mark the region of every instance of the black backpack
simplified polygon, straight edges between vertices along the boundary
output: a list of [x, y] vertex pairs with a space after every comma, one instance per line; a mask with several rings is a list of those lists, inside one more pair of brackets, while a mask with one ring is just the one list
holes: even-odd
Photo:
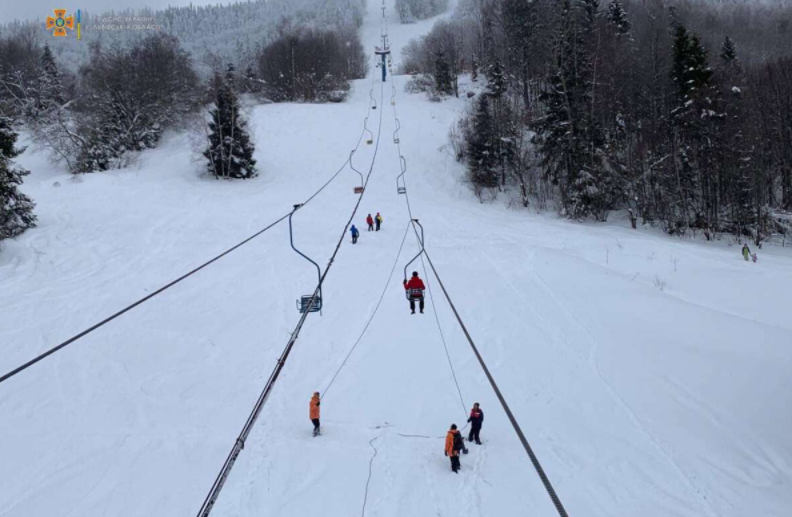
[[457, 432], [454, 436], [454, 444], [453, 446], [456, 451], [464, 450], [464, 444], [463, 439], [461, 433]]

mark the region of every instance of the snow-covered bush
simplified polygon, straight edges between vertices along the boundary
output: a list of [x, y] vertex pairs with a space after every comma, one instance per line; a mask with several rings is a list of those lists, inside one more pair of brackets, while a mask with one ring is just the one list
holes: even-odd
[[185, 115], [197, 107], [199, 84], [188, 54], [183, 51], [174, 37], [154, 35], [141, 40], [131, 47], [126, 48], [117, 46], [106, 50], [97, 47], [92, 61], [81, 70], [80, 98], [76, 105], [76, 130], [81, 139], [81, 150], [74, 172], [88, 172], [122, 166], [127, 153], [155, 147], [165, 129], [179, 123]]

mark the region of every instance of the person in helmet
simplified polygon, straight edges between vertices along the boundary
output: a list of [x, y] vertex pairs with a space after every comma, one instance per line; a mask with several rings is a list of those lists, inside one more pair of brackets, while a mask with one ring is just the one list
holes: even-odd
[[460, 458], [460, 451], [464, 449], [464, 443], [461, 434], [458, 430], [456, 424], [452, 424], [447, 434], [445, 444], [445, 455], [450, 458], [452, 472], [457, 473], [461, 469]]
[[415, 309], [416, 301], [419, 301], [420, 312], [424, 313], [424, 296], [425, 286], [423, 282], [419, 277], [417, 272], [413, 272], [410, 281], [404, 280], [404, 287], [408, 294], [412, 314], [415, 314]]
[[483, 424], [484, 416], [483, 410], [481, 410], [479, 403], [475, 403], [472, 408], [468, 422], [471, 423], [471, 428], [468, 439], [469, 443], [475, 441], [475, 443], [481, 445], [480, 436], [480, 432]]

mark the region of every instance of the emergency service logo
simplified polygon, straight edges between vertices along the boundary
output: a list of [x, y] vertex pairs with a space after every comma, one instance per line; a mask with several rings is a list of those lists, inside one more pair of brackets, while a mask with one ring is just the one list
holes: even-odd
[[53, 9], [54, 17], [49, 15], [46, 19], [46, 27], [48, 31], [52, 31], [52, 37], [66, 37], [69, 31], [77, 30], [77, 39], [81, 39], [80, 22], [80, 10], [77, 11], [77, 16], [71, 15], [67, 16], [67, 9]]

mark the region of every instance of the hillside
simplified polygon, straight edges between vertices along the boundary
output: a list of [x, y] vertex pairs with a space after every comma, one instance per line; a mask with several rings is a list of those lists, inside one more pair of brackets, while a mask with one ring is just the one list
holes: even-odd
[[[466, 107], [462, 99], [433, 103], [402, 90], [407, 78], [400, 75], [383, 84], [374, 76], [356, 83], [348, 103], [257, 105], [251, 116], [261, 177], [243, 182], [221, 182], [197, 176], [187, 134], [173, 134], [129, 169], [74, 177], [51, 166], [31, 147], [18, 162], [33, 171], [23, 188], [38, 204], [39, 227], [5, 244], [0, 257], [0, 374], [149, 293], [268, 225], [308, 198], [341, 166], [358, 143], [354, 167], [372, 175], [354, 222], [363, 233], [356, 246], [346, 236], [325, 283], [323, 313], [311, 315], [213, 511], [213, 516], [492, 516], [553, 515], [555, 511], [427, 265], [418, 260], [412, 266], [432, 289], [425, 315], [411, 315], [402, 288], [403, 270], [420, 249], [409, 225], [410, 213], [424, 225], [427, 251], [458, 310], [571, 516], [787, 517], [792, 511], [792, 389], [792, 322], [787, 314], [792, 277], [791, 249], [765, 245], [756, 264], [743, 261], [736, 245], [670, 237], [649, 229], [633, 230], [618, 216], [605, 224], [580, 224], [499, 204], [480, 204], [463, 182], [464, 172], [447, 148], [448, 129]], [[195, 515], [299, 318], [294, 301], [316, 287], [316, 270], [289, 247], [289, 228], [285, 222], [201, 272], [0, 386], [0, 517]], [[357, 202], [358, 175], [348, 168], [293, 218], [295, 245], [325, 268]], [[453, 421], [462, 426], [474, 401], [486, 411], [481, 446], [471, 445], [457, 477], [442, 454], [444, 434]], [[399, 27], [391, 8], [387, 17], [394, 51], [430, 28], [432, 21]], [[309, 396], [332, 385], [322, 403], [322, 435], [312, 439], [308, 410]], [[380, 12], [370, 5], [361, 31], [368, 48], [380, 42]], [[396, 116], [402, 153], [407, 162], [406, 197], [395, 190], [400, 164]], [[379, 212], [385, 217], [382, 232], [365, 232], [365, 215]], [[375, 136], [372, 146], [359, 140], [365, 116]]]

